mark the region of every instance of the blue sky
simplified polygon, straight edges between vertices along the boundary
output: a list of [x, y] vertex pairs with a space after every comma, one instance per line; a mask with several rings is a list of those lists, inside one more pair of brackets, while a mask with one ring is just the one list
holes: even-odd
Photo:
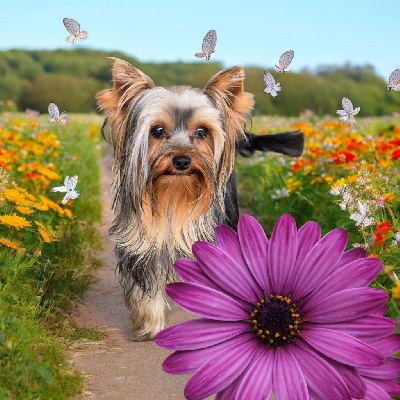
[[0, 0], [0, 51], [12, 48], [37, 49], [69, 49], [72, 45], [64, 40], [68, 34], [62, 23], [63, 17], [73, 18], [81, 24], [81, 29], [89, 31], [89, 38], [86, 42], [73, 45], [111, 51], [120, 50], [143, 61], [197, 61], [193, 54], [201, 49], [202, 38], [209, 29], [217, 30], [218, 40], [214, 60], [222, 62], [225, 67], [238, 64], [260, 66], [268, 69], [275, 64], [283, 52], [290, 49], [296, 51], [291, 70], [297, 71], [305, 67], [313, 68], [322, 64], [342, 64], [347, 61], [358, 65], [369, 63], [374, 66], [378, 74], [387, 79], [392, 70], [400, 67], [399, 34], [400, 0], [349, 0], [345, 1], [291, 0], [221, 1], [213, 0], [189, 1], [157, 0], [85, 1], [67, 0], [60, 2], [45, 0], [36, 2], [24, 0]]

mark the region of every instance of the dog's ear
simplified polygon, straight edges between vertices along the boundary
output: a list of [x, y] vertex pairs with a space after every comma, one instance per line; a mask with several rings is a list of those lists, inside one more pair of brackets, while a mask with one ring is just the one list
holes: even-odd
[[224, 149], [220, 164], [219, 185], [226, 185], [229, 179], [233, 169], [235, 150], [237, 140], [244, 137], [246, 118], [249, 114], [254, 103], [252, 94], [244, 92], [244, 81], [245, 75], [242, 66], [236, 66], [220, 72], [213, 76], [207, 84], [203, 92], [212, 102], [215, 106], [220, 111], [226, 137], [224, 145]]
[[244, 92], [244, 80], [245, 76], [243, 68], [240, 66], [237, 66], [221, 71], [212, 77], [207, 84], [204, 90], [204, 93], [211, 98], [216, 105], [232, 111], [241, 120], [245, 121], [245, 117], [249, 114], [254, 102], [252, 94]]
[[99, 92], [96, 95], [99, 108], [106, 111], [107, 117], [116, 118], [116, 115], [112, 116], [111, 114], [115, 114], [120, 112], [124, 108], [136, 97], [145, 90], [153, 88], [154, 84], [150, 78], [141, 71], [125, 61], [114, 57], [114, 62], [112, 70], [112, 77], [113, 87]]

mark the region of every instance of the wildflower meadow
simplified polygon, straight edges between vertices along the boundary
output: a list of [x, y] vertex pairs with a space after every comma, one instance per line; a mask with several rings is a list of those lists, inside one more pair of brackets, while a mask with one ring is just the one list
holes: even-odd
[[[5, 113], [0, 116], [0, 398], [70, 399], [82, 386], [81, 374], [73, 371], [66, 361], [63, 353], [70, 342], [83, 337], [96, 337], [97, 333], [78, 329], [67, 317], [67, 311], [72, 299], [80, 297], [89, 281], [87, 270], [97, 263], [90, 250], [99, 244], [95, 227], [100, 218], [98, 160], [100, 152], [98, 144], [100, 135], [97, 124], [83, 122], [73, 118], [68, 128], [50, 124], [45, 116], [41, 117]], [[62, 206], [63, 193], [51, 193], [50, 188], [60, 185], [66, 175], [78, 174], [81, 197]]]

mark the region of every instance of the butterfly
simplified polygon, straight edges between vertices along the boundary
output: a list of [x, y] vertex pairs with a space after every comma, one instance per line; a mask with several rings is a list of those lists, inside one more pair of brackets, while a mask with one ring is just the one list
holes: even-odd
[[280, 58], [279, 61], [278, 65], [275, 65], [276, 70], [281, 73], [284, 72], [288, 71], [288, 67], [292, 61], [294, 57], [294, 51], [292, 50], [290, 50], [283, 53]]
[[80, 24], [76, 21], [72, 19], [66, 18], [64, 18], [63, 21], [64, 25], [69, 33], [71, 33], [72, 34], [66, 37], [66, 41], [70, 43], [74, 43], [77, 39], [78, 40], [82, 41], [88, 39], [88, 32], [86, 31], [80, 31]]
[[351, 124], [355, 124], [356, 122], [354, 116], [357, 115], [360, 110], [360, 107], [357, 107], [357, 108], [353, 110], [353, 106], [352, 102], [347, 98], [345, 96], [342, 100], [342, 104], [343, 110], [337, 110], [337, 114], [341, 115], [340, 116], [340, 120], [347, 123]]
[[50, 192], [66, 192], [66, 194], [62, 200], [61, 202], [64, 206], [70, 199], [76, 199], [80, 194], [79, 192], [75, 190], [78, 181], [78, 177], [79, 176], [75, 175], [71, 177], [67, 176], [66, 177], [64, 181], [64, 186], [56, 187], [52, 188]]
[[202, 47], [202, 52], [196, 53], [195, 56], [199, 58], [201, 58], [205, 57], [206, 62], [207, 61], [209, 60], [211, 55], [214, 51], [216, 44], [217, 39], [217, 35], [215, 30], [210, 30], [205, 36], [203, 40]]
[[51, 118], [50, 117], [50, 122], [54, 122], [61, 125], [65, 125], [69, 118], [66, 113], [65, 111], [60, 114], [59, 110], [56, 104], [52, 103], [50, 103], [48, 107], [48, 112]]
[[389, 78], [389, 85], [387, 86], [387, 90], [389, 90], [400, 91], [400, 69], [395, 69], [391, 74]]
[[263, 78], [266, 85], [266, 87], [264, 90], [265, 93], [269, 93], [274, 97], [278, 96], [277, 95], [277, 92], [281, 91], [280, 83], [276, 83], [274, 78], [268, 71], [264, 71], [264, 75]]

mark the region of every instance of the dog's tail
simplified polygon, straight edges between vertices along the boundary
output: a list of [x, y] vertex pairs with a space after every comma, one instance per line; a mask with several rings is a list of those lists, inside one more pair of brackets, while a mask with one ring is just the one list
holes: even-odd
[[254, 154], [255, 150], [264, 151], [270, 151], [294, 157], [299, 157], [302, 153], [304, 149], [304, 135], [299, 131], [295, 131], [291, 132], [286, 132], [274, 134], [262, 135], [256, 135], [246, 132], [246, 139], [241, 139], [238, 143], [236, 149], [238, 154], [247, 158]]

